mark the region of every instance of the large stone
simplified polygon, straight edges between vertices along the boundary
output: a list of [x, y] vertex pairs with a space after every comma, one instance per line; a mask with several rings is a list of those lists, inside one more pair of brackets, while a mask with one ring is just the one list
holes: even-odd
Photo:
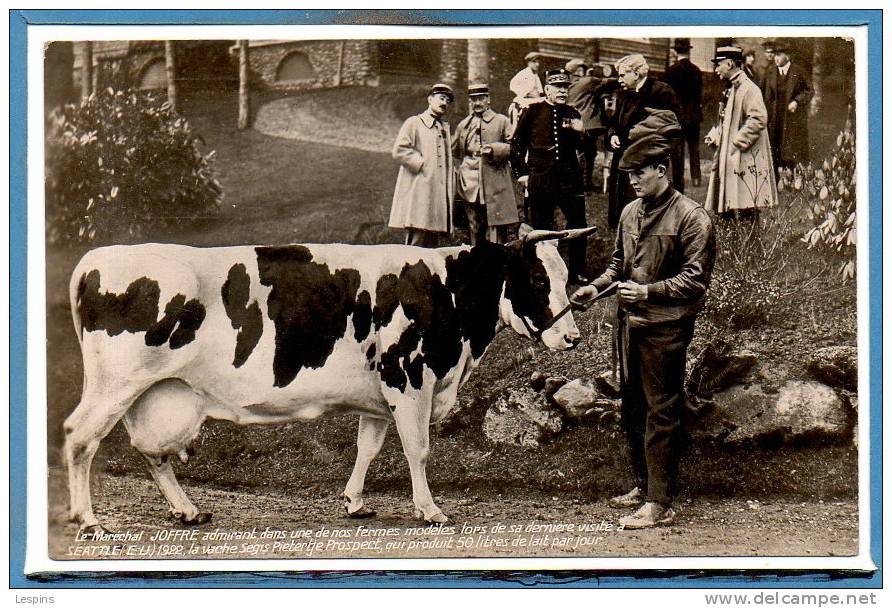
[[858, 355], [856, 346], [830, 346], [818, 350], [813, 353], [807, 365], [809, 372], [818, 380], [830, 386], [851, 391], [856, 391], [858, 382]]
[[537, 448], [541, 443], [562, 430], [563, 422], [559, 412], [540, 395], [529, 389], [509, 389], [508, 394], [501, 397], [487, 410], [483, 424], [483, 430], [489, 440], [498, 443], [517, 445], [529, 448]]
[[546, 374], [540, 371], [533, 371], [530, 377], [530, 384], [533, 389], [537, 391], [541, 391], [544, 387], [548, 377]]
[[580, 418], [591, 409], [595, 401], [601, 396], [598, 390], [591, 381], [585, 378], [579, 378], [564, 385], [554, 393], [553, 400], [570, 418]]
[[551, 400], [556, 392], [570, 380], [563, 376], [554, 376], [546, 379], [544, 384], [543, 391], [545, 398]]
[[851, 417], [843, 400], [832, 388], [820, 383], [809, 381], [788, 381], [775, 393], [766, 392], [760, 384], [736, 385], [726, 390], [714, 394], [709, 406], [701, 409], [701, 417], [688, 426], [694, 438], [708, 437], [732, 444], [771, 438], [786, 441], [797, 438], [816, 435], [839, 438], [848, 436], [851, 431]]

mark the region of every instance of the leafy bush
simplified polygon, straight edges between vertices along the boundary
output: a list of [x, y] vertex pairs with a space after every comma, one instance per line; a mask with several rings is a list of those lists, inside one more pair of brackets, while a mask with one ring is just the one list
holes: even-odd
[[804, 205], [808, 217], [813, 223], [813, 227], [805, 233], [803, 239], [811, 249], [820, 249], [833, 252], [839, 259], [839, 271], [844, 282], [855, 276], [856, 233], [856, 208], [855, 191], [856, 179], [855, 136], [852, 130], [851, 120], [847, 120], [844, 129], [837, 137], [835, 149], [830, 158], [825, 160], [820, 168], [814, 168], [811, 164], [798, 166], [793, 170], [785, 170], [778, 187], [790, 191], [794, 200]]
[[706, 316], [713, 326], [722, 329], [742, 329], [768, 323], [777, 315], [783, 315], [782, 301], [799, 292], [818, 278], [826, 268], [821, 259], [808, 259], [806, 248], [801, 239], [804, 229], [805, 208], [801, 200], [782, 197], [777, 206], [761, 210], [757, 216], [744, 219], [715, 218], [717, 257], [706, 305]]
[[187, 121], [172, 111], [157, 95], [107, 88], [76, 105], [68, 105], [50, 116], [47, 127], [46, 192], [48, 238], [53, 242], [99, 242], [142, 237], [150, 226], [171, 225], [206, 216], [216, 210], [222, 197], [222, 190], [214, 175], [213, 152], [203, 155]]

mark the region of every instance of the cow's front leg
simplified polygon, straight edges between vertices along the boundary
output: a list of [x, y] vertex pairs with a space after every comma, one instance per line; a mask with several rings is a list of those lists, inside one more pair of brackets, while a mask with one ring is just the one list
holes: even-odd
[[376, 418], [368, 416], [360, 416], [359, 426], [357, 438], [357, 454], [353, 471], [344, 491], [345, 507], [348, 516], [352, 518], [365, 518], [375, 516], [376, 512], [364, 506], [363, 497], [364, 482], [369, 466], [379, 452], [383, 444], [389, 424], [389, 420]]
[[434, 384], [434, 378], [426, 378], [420, 390], [407, 389], [407, 393], [387, 398], [392, 408], [394, 418], [411, 474], [415, 512], [416, 517], [430, 523], [442, 524], [448, 523], [448, 519], [434, 502], [427, 482], [426, 467], [430, 449], [429, 428], [432, 404], [432, 388]]

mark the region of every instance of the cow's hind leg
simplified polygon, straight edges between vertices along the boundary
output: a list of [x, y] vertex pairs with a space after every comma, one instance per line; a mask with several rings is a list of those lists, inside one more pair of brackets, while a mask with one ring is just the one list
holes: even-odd
[[80, 524], [83, 531], [101, 530], [102, 528], [92, 509], [90, 482], [90, 471], [93, 459], [101, 441], [121, 418], [139, 394], [144, 388], [98, 391], [85, 387], [81, 401], [63, 425], [65, 436], [64, 455], [68, 470], [70, 503], [69, 516], [70, 520]]
[[376, 515], [375, 511], [365, 507], [363, 497], [364, 482], [369, 466], [379, 452], [383, 444], [389, 424], [388, 420], [375, 418], [368, 416], [360, 416], [359, 428], [357, 438], [357, 454], [354, 468], [343, 494], [347, 515], [352, 518], [367, 518]]
[[415, 517], [430, 523], [441, 524], [448, 523], [449, 519], [444, 515], [439, 507], [435, 504], [429, 488], [426, 475], [426, 466], [430, 450], [429, 429], [432, 404], [432, 387], [434, 382], [425, 382], [421, 391], [414, 391], [394, 397], [388, 396], [388, 401], [393, 407], [393, 414], [410, 470], [413, 490], [413, 501], [415, 508]]
[[181, 380], [167, 379], [154, 385], [142, 394], [125, 415], [124, 422], [131, 437], [131, 443], [147, 460], [150, 473], [170, 507], [171, 516], [186, 525], [199, 525], [210, 521], [212, 515], [201, 511], [193, 504], [177, 481], [171, 462], [171, 456], [177, 456], [186, 461], [188, 448], [199, 432], [204, 419], [204, 400], [192, 390], [190, 386]]

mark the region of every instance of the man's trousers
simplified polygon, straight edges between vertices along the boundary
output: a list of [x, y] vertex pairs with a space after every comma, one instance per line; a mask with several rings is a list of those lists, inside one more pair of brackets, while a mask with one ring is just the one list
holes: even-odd
[[[540, 190], [531, 191], [529, 197], [531, 220], [531, 225], [535, 229], [555, 230], [555, 211], [558, 207], [566, 219], [566, 228], [570, 229], [586, 227], [585, 208], [585, 198], [581, 192], [577, 194], [562, 192], [544, 192]], [[586, 239], [579, 238], [568, 241], [568, 266], [570, 277], [586, 274]]]
[[647, 500], [669, 505], [674, 497], [679, 458], [682, 446], [682, 419], [685, 403], [685, 378], [687, 349], [694, 332], [694, 317], [677, 321], [642, 327], [627, 327], [625, 320], [619, 323], [618, 341], [622, 364], [622, 391], [621, 424], [628, 441], [633, 469], [640, 487], [646, 492]]

